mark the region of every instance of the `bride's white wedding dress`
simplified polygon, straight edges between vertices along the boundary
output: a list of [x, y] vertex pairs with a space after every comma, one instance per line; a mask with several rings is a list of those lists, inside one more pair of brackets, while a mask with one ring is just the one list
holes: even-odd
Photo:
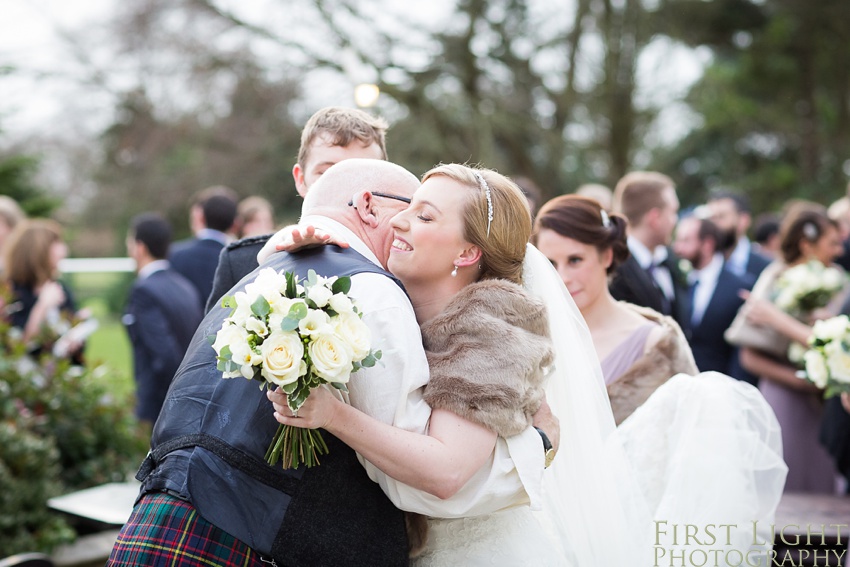
[[[783, 463], [778, 425], [772, 411], [755, 388], [714, 372], [693, 377], [679, 374], [657, 390], [619, 429], [615, 427], [598, 360], [586, 324], [550, 262], [529, 244], [524, 271], [525, 289], [546, 301], [556, 357], [546, 390], [548, 402], [562, 425], [559, 454], [544, 475], [543, 509], [537, 513], [524, 505], [481, 517], [429, 521], [430, 531], [426, 552], [412, 563], [418, 567], [516, 565], [599, 567], [630, 565], [653, 565], [661, 550], [681, 552], [708, 551], [705, 538], [690, 542], [672, 541], [674, 525], [734, 524], [722, 548], [752, 553], [754, 539], [769, 541], [763, 537], [754, 538], [752, 523], [768, 528], [782, 492], [787, 467]], [[754, 549], [756, 554], [768, 553], [766, 549]]]

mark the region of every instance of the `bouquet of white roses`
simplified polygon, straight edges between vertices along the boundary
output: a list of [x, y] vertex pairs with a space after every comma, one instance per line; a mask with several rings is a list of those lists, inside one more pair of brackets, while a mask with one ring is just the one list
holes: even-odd
[[818, 321], [814, 324], [812, 334], [808, 341], [810, 348], [804, 353], [805, 377], [812, 383], [825, 390], [825, 397], [830, 397], [843, 392], [850, 392], [850, 319], [846, 314], [831, 318]]
[[[267, 267], [241, 292], [224, 298], [222, 305], [233, 310], [214, 337], [210, 337], [223, 378], [242, 378], [259, 380], [261, 390], [268, 384], [275, 384], [287, 394], [289, 408], [296, 413], [308, 397], [311, 389], [326, 383], [344, 391], [351, 374], [361, 367], [372, 367], [381, 357], [381, 351], [371, 351], [371, 333], [355, 303], [349, 296], [350, 277], [320, 277], [311, 269], [305, 282], [290, 272], [281, 273]], [[318, 455], [327, 454], [328, 449], [319, 431], [280, 425], [265, 456], [267, 463], [274, 465], [282, 456], [284, 468], [295, 468], [302, 463], [309, 467], [319, 464]]]
[[798, 317], [815, 309], [826, 306], [829, 302], [845, 285], [845, 277], [841, 270], [826, 266], [816, 260], [815, 260], [786, 269], [777, 280], [775, 290], [775, 304], [784, 311]]

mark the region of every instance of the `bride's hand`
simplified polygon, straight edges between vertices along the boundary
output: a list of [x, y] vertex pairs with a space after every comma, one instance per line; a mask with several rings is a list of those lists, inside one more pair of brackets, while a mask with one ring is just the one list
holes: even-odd
[[273, 404], [275, 410], [274, 417], [279, 423], [308, 429], [327, 428], [335, 414], [337, 404], [343, 404], [323, 385], [310, 391], [310, 395], [297, 412], [297, 417], [287, 404], [287, 395], [279, 388], [275, 390], [267, 389], [267, 397]]

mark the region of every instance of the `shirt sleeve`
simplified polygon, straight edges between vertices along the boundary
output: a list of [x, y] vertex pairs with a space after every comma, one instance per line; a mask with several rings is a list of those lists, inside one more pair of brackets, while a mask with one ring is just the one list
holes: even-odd
[[[350, 294], [356, 300], [373, 335], [373, 348], [382, 350], [381, 364], [359, 370], [349, 382], [349, 403], [378, 420], [412, 432], [426, 435], [431, 409], [423, 400], [423, 390], [429, 379], [427, 362], [418, 325], [409, 301], [400, 288], [383, 275], [366, 273], [353, 276]], [[498, 438], [495, 450], [488, 461], [457, 494], [447, 499], [441, 499], [390, 478], [362, 457], [358, 457], [372, 480], [379, 484], [394, 505], [401, 509], [435, 517], [452, 518], [487, 514], [512, 506], [527, 504], [536, 505], [539, 499], [543, 468], [543, 451], [539, 435], [531, 427], [524, 432], [509, 439]], [[519, 466], [514, 461], [516, 456]]]

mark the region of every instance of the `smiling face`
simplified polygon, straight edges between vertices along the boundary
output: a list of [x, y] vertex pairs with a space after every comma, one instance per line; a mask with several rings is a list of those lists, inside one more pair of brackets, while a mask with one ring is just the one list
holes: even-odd
[[827, 225], [821, 236], [813, 243], [808, 245], [804, 253], [807, 258], [813, 258], [818, 260], [825, 265], [830, 265], [842, 254], [844, 249], [839, 231], [834, 225]]
[[544, 228], [537, 233], [536, 246], [552, 263], [574, 300], [579, 310], [583, 312], [598, 301], [607, 287], [607, 270], [612, 261], [613, 251], [609, 248], [601, 252], [594, 246], [561, 235], [553, 230]]
[[472, 246], [464, 237], [464, 225], [462, 215], [469, 189], [460, 183], [442, 175], [437, 175], [427, 179], [416, 192], [409, 207], [395, 216], [391, 223], [395, 232], [388, 262], [388, 269], [406, 284], [427, 284], [449, 277], [455, 263], [464, 251]]

